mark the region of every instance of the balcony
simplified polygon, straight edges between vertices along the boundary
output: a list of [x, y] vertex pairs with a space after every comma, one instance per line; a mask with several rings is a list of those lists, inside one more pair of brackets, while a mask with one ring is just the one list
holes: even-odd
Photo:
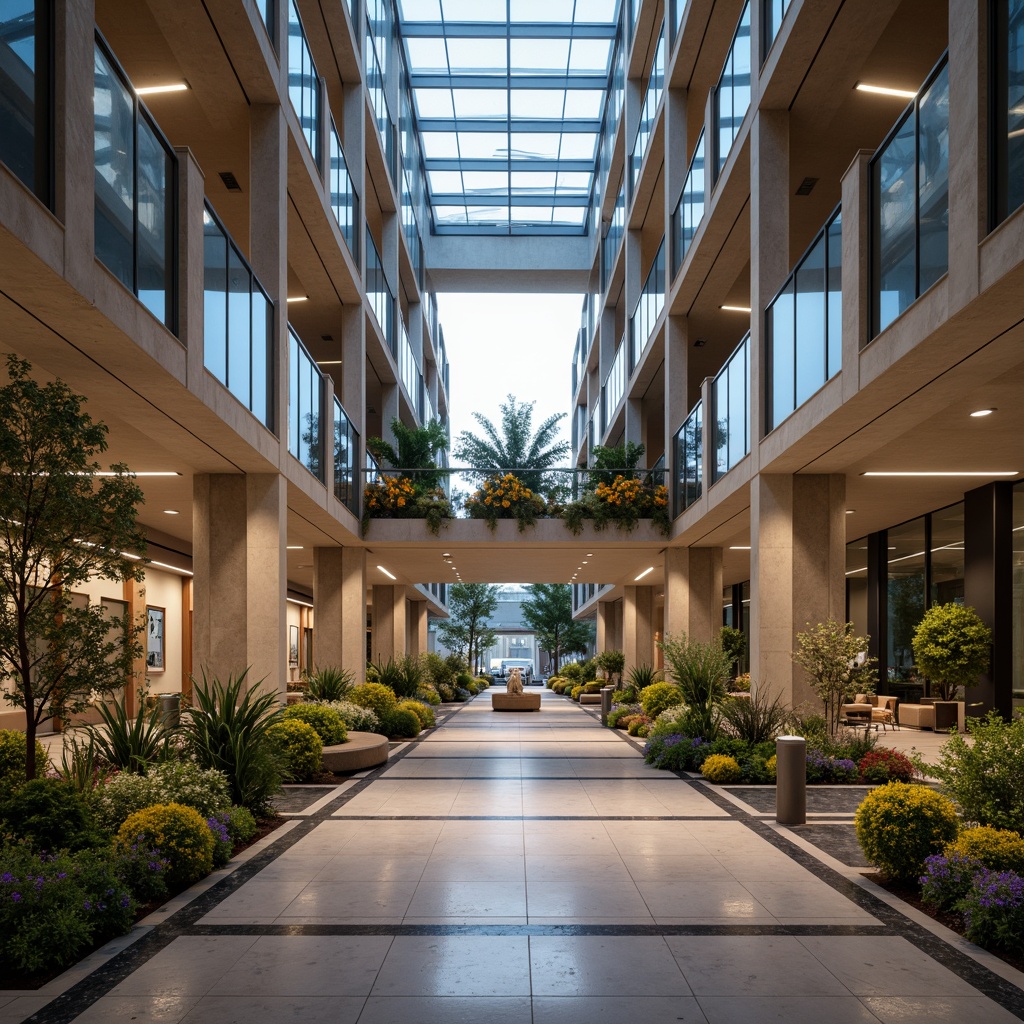
[[393, 356], [397, 359], [398, 355], [395, 334], [395, 303], [394, 296], [386, 277], [380, 256], [368, 226], [366, 232], [366, 294], [382, 336]]
[[358, 246], [359, 234], [357, 227], [359, 220], [359, 198], [354, 188], [336, 127], [332, 118], [330, 124], [330, 159], [329, 182], [331, 208], [337, 223], [354, 261], [358, 264], [359, 256]]
[[650, 141], [656, 115], [664, 91], [665, 62], [664, 22], [659, 30], [659, 42], [643, 103], [640, 119], [630, 157], [630, 187], [631, 195], [635, 192], [645, 154]]
[[702, 401], [699, 400], [675, 436], [673, 443], [673, 512], [676, 517], [701, 497], [703, 490], [703, 414]]
[[750, 4], [748, 0], [741, 15], [726, 62], [715, 90], [713, 113], [715, 148], [715, 180], [721, 174], [750, 104], [751, 98], [751, 45]]
[[702, 129], [687, 174], [681, 195], [672, 219], [673, 235], [673, 278], [677, 274], [704, 215], [705, 203], [705, 134]]
[[602, 406], [607, 422], [602, 422], [601, 427], [602, 437], [607, 430], [624, 395], [627, 373], [626, 367], [627, 345], [623, 336], [617, 349], [609, 371], [602, 387]]
[[770, 432], [798, 408], [842, 368], [841, 210], [836, 209], [766, 310], [766, 344], [768, 375], [766, 386], [766, 428]]
[[749, 332], [730, 356], [712, 383], [713, 441], [712, 482], [719, 480], [750, 452], [750, 337]]
[[360, 490], [359, 485], [359, 435], [339, 400], [335, 396], [334, 403], [334, 476], [333, 487], [335, 496], [355, 515], [359, 515]]
[[288, 87], [289, 97], [315, 164], [319, 167], [321, 117], [319, 83], [319, 76], [309, 48], [295, 0], [288, 0]]
[[611, 276], [611, 272], [622, 241], [625, 228], [626, 204], [626, 183], [625, 178], [622, 182], [613, 210], [612, 218], [602, 244], [601, 274], [602, 278], [602, 292], [606, 292]]
[[630, 322], [630, 372], [638, 366], [652, 336], [656, 324], [664, 306], [665, 294], [665, 243], [663, 238], [647, 276]]
[[324, 482], [323, 452], [321, 426], [323, 420], [324, 392], [322, 376], [316, 364], [293, 329], [289, 327], [288, 451], [318, 480]]
[[203, 215], [204, 255], [203, 275], [204, 299], [204, 366], [244, 406], [264, 425], [272, 430], [273, 332], [273, 304], [208, 202]]

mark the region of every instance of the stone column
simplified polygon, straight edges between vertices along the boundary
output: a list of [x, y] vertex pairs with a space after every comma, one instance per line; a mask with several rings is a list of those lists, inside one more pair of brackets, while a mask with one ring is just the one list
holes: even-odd
[[428, 606], [426, 601], [417, 601], [410, 604], [409, 641], [408, 648], [410, 654], [419, 655], [428, 652]]
[[722, 548], [672, 547], [665, 550], [665, 596], [664, 631], [667, 636], [684, 632], [690, 640], [706, 642], [717, 636], [721, 625], [722, 565]]
[[194, 479], [193, 524], [194, 594], [193, 633], [193, 665], [223, 680], [248, 668], [248, 686], [259, 683], [283, 693], [286, 686], [286, 481], [278, 474], [229, 475], [225, 474], [197, 474]]
[[653, 590], [652, 586], [624, 586], [623, 608], [623, 650], [625, 657], [624, 674], [640, 664], [654, 664]]
[[792, 661], [796, 633], [830, 618], [845, 622], [845, 477], [841, 475], [813, 475], [759, 474], [751, 484], [751, 670], [754, 684], [766, 685], [793, 706], [807, 700], [816, 700], [804, 673]]
[[365, 632], [366, 612], [365, 553], [363, 549], [350, 547], [314, 548], [313, 555], [314, 572], [313, 585], [315, 619], [313, 660], [316, 667], [340, 667], [350, 672], [357, 681], [361, 681], [365, 663]]
[[398, 659], [406, 654], [406, 635], [407, 603], [404, 586], [381, 586], [375, 585], [372, 589], [372, 626], [371, 655], [374, 662]]

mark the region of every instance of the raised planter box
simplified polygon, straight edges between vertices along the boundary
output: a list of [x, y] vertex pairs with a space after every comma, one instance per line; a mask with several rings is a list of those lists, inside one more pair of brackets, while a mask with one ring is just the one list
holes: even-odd
[[492, 711], [541, 711], [541, 693], [524, 693], [520, 694], [500, 693], [493, 693], [491, 697]]
[[389, 745], [387, 737], [373, 733], [349, 731], [347, 743], [323, 747], [322, 760], [324, 770], [336, 773], [356, 771], [386, 763], [388, 759]]

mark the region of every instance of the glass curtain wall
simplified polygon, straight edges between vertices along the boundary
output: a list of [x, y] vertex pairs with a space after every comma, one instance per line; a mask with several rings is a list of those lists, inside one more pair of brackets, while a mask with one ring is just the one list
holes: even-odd
[[334, 398], [334, 494], [355, 515], [359, 515], [359, 488], [358, 471], [359, 435], [339, 400]]
[[335, 124], [332, 117], [330, 124], [330, 176], [329, 185], [332, 211], [352, 256], [357, 263], [359, 258], [358, 245], [359, 198], [355, 191]]
[[94, 212], [96, 257], [169, 329], [175, 330], [174, 301], [176, 230], [175, 207], [176, 157], [136, 97], [127, 80], [108, 51], [97, 41], [94, 51]]
[[395, 334], [395, 323], [394, 298], [387, 280], [378, 251], [368, 226], [366, 232], [366, 288], [367, 296], [381, 332], [392, 354], [397, 357], [397, 350]]
[[705, 196], [705, 134], [702, 129], [687, 174], [679, 201], [673, 217], [674, 236], [673, 253], [673, 278], [679, 270], [704, 214]]
[[51, 181], [52, 128], [50, 117], [51, 49], [50, 0], [5, 0], [0, 5], [0, 159], [45, 205], [52, 206]]
[[649, 342], [664, 305], [665, 295], [665, 243], [663, 239], [646, 278], [638, 302], [631, 319], [630, 335], [632, 347], [630, 355], [630, 370], [636, 368]]
[[994, 176], [993, 228], [1024, 203], [1024, 0], [993, 0], [990, 21], [992, 28], [994, 76], [992, 129]]
[[945, 56], [874, 158], [871, 171], [872, 227], [872, 337], [882, 331], [948, 270], [948, 165], [949, 101], [948, 69]]
[[713, 481], [718, 480], [749, 453], [750, 439], [750, 402], [749, 389], [750, 371], [749, 346], [750, 338], [748, 333], [715, 378], [712, 386], [714, 451], [712, 475]]
[[321, 426], [323, 418], [323, 385], [322, 376], [316, 364], [292, 328], [289, 325], [289, 380], [288, 451], [322, 483], [324, 479]]
[[608, 230], [602, 242], [601, 274], [602, 278], [602, 292], [606, 291], [625, 230], [626, 188], [626, 182], [623, 178], [616, 200]]
[[[627, 345], [624, 336], [617, 347], [609, 372], [602, 387], [602, 393], [604, 397], [603, 406], [610, 421], [622, 398], [625, 391], [626, 375], [626, 363]], [[607, 429], [608, 423], [602, 423], [602, 432]]]
[[744, 8], [724, 67], [715, 91], [714, 111], [716, 151], [715, 178], [721, 174], [750, 103], [751, 97], [751, 46], [750, 5], [749, 0]]
[[702, 401], [698, 401], [676, 435], [674, 446], [674, 482], [673, 507], [674, 515], [678, 516], [688, 507], [699, 499], [702, 493], [703, 427]]
[[777, 35], [783, 19], [790, 4], [790, 0], [762, 0], [763, 6], [762, 10], [763, 40], [762, 61], [767, 55]]
[[1019, 484], [1013, 488], [1012, 521], [1012, 573], [1011, 577], [1012, 597], [1012, 688], [1014, 709], [1019, 712], [1024, 706], [1024, 488]]
[[887, 613], [887, 639], [886, 652], [887, 682], [923, 686], [923, 681], [917, 677], [912, 648], [913, 634], [925, 611], [927, 591], [926, 578], [926, 516], [887, 530], [886, 585]]
[[316, 165], [320, 166], [319, 136], [321, 119], [320, 108], [319, 77], [306, 38], [295, 0], [288, 0], [288, 89], [291, 102]]
[[271, 398], [273, 335], [273, 304], [208, 203], [204, 215], [204, 366], [222, 384], [264, 425], [271, 429]]
[[767, 430], [772, 430], [808, 399], [841, 369], [842, 298], [841, 289], [841, 213], [836, 211], [818, 235], [766, 312], [767, 346], [769, 377], [767, 384]]
[[641, 112], [640, 120], [632, 150], [630, 163], [631, 169], [631, 194], [635, 189], [653, 129], [656, 113], [663, 94], [665, 70], [665, 42], [664, 22], [659, 30], [659, 41]]
[[274, 38], [274, 16], [275, 0], [256, 0], [256, 8], [267, 30], [268, 35], [273, 43]]

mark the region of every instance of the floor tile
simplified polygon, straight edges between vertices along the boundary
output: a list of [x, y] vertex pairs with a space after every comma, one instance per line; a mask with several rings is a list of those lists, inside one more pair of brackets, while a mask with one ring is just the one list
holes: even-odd
[[567, 997], [537, 997], [533, 1000], [534, 1024], [642, 1024], [706, 1024], [706, 1019], [695, 998], [680, 996], [641, 996]]
[[863, 1003], [851, 996], [785, 996], [773, 995], [768, 997], [700, 996], [697, 1001], [709, 1024], [766, 1024], [773, 1021], [788, 1024], [877, 1024], [878, 1020]]
[[524, 937], [484, 936], [397, 936], [373, 987], [372, 996], [529, 996], [530, 992], [528, 939]]
[[532, 1024], [531, 1000], [527, 997], [496, 998], [482, 997], [382, 997], [372, 996], [367, 1001], [358, 1024], [447, 1024], [523, 1024]]

